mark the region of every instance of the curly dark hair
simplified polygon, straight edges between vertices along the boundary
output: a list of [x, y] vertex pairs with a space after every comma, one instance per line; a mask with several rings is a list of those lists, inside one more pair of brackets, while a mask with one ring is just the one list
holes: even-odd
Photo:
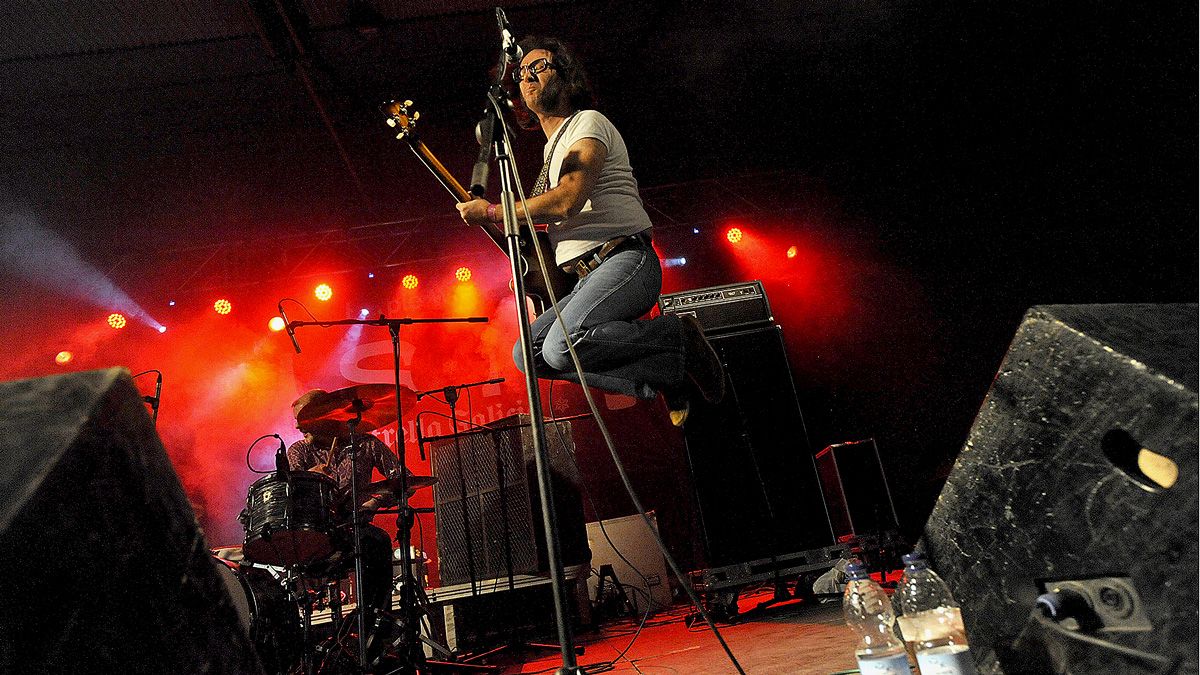
[[[568, 45], [555, 38], [535, 36], [527, 36], [518, 43], [525, 54], [537, 49], [549, 51], [553, 56], [551, 60], [556, 75], [540, 93], [538, 99], [539, 104], [543, 109], [557, 112], [566, 115], [574, 111], [594, 107], [595, 97], [586, 73], [579, 59]], [[537, 118], [529, 114], [529, 123], [522, 122], [523, 127], [532, 128], [537, 126]]]

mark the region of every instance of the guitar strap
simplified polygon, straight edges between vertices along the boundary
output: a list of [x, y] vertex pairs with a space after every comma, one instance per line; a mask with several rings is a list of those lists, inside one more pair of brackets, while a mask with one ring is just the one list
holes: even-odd
[[532, 191], [529, 197], [535, 197], [547, 191], [549, 183], [549, 172], [554, 153], [559, 140], [570, 123], [573, 118], [579, 111], [573, 113], [563, 122], [552, 141], [551, 147], [543, 166], [538, 176]]

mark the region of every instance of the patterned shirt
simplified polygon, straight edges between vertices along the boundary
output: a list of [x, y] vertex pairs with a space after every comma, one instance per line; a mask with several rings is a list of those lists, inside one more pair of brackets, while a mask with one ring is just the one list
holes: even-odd
[[[329, 447], [318, 448], [308, 441], [303, 439], [292, 444], [287, 451], [288, 462], [291, 469], [299, 471], [310, 470], [319, 464], [328, 464], [331, 476], [337, 485], [336, 497], [343, 503], [349, 503], [352, 469], [349, 454], [349, 442], [339, 438], [337, 447], [332, 452]], [[375, 436], [367, 434], [359, 437], [354, 475], [360, 503], [366, 501], [369, 496], [366, 492], [371, 481], [372, 469], [378, 469], [385, 477], [399, 470], [399, 459], [386, 445]], [[385, 505], [395, 504], [393, 499], [387, 499]]]

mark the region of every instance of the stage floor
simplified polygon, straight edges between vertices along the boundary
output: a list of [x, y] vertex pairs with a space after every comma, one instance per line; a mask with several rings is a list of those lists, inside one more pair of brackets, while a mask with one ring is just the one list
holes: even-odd
[[[718, 624], [719, 629], [745, 671], [751, 675], [812, 673], [825, 675], [856, 668], [853, 652], [857, 641], [843, 620], [840, 603], [802, 604], [795, 600], [756, 610], [757, 604], [772, 597], [771, 589], [747, 594], [739, 600], [740, 619], [735, 624]], [[642, 633], [627, 653], [613, 664], [613, 673], [647, 673], [691, 675], [737, 673], [711, 631], [700, 621], [689, 628], [683, 621], [692, 608], [678, 604], [668, 610], [650, 617]], [[586, 632], [578, 636], [576, 643], [585, 647], [585, 654], [577, 658], [580, 666], [587, 666], [615, 659], [628, 644], [638, 623], [623, 619], [603, 622], [598, 631]], [[492, 664], [502, 665], [502, 674], [553, 673], [561, 664], [559, 653], [526, 649], [493, 658]]]

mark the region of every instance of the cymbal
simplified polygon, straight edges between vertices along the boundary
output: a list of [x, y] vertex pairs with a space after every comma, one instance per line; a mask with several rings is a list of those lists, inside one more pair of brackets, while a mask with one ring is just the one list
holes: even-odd
[[[368, 492], [375, 493], [385, 493], [392, 494], [399, 486], [399, 478], [394, 479], [386, 478], [381, 480], [375, 481], [369, 484], [368, 488]], [[407, 479], [407, 487], [409, 492], [435, 485], [439, 479], [433, 476], [409, 475]]]
[[[340, 436], [348, 435], [350, 421], [361, 411], [362, 419], [355, 428], [356, 433], [366, 433], [397, 421], [396, 410], [395, 385], [378, 383], [356, 385], [317, 395], [296, 413], [297, 426], [301, 431], [318, 433], [323, 432]], [[416, 394], [411, 390], [401, 386], [402, 407], [408, 408], [416, 403]]]

